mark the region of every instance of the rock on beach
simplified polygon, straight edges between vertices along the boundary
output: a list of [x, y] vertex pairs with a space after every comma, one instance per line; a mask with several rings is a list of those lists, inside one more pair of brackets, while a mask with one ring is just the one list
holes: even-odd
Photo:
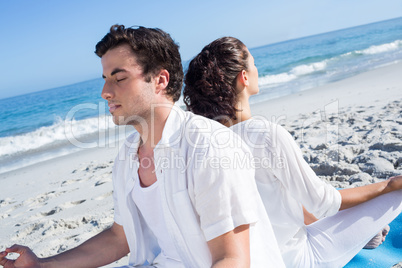
[[285, 125], [286, 129], [290, 132], [301, 147], [305, 159], [320, 178], [327, 181], [336, 187], [346, 188], [360, 186], [386, 179], [393, 176], [402, 175], [402, 107], [401, 100], [396, 100], [376, 109], [372, 106], [360, 106], [343, 110], [326, 118], [325, 116], [317, 117], [315, 113], [305, 116], [303, 120], [296, 120]]

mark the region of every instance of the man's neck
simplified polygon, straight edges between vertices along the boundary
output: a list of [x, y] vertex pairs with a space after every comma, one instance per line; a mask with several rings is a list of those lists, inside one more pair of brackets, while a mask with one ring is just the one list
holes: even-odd
[[139, 133], [141, 137], [141, 146], [144, 146], [145, 148], [152, 149], [158, 144], [162, 137], [163, 131], [167, 120], [174, 104], [172, 103], [165, 103], [163, 104], [159, 104], [154, 107], [149, 117], [143, 124], [138, 125], [134, 126]]

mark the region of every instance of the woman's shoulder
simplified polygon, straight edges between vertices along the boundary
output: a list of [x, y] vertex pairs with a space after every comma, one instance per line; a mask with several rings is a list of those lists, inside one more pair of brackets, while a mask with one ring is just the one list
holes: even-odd
[[230, 127], [234, 129], [239, 128], [256, 129], [263, 130], [269, 130], [273, 128], [280, 128], [285, 129], [281, 125], [277, 123], [267, 119], [264, 117], [261, 117], [257, 116], [241, 122]]
[[263, 118], [255, 117], [244, 121], [237, 124], [231, 127], [234, 132], [238, 134], [244, 139], [253, 141], [255, 143], [265, 143], [266, 146], [272, 146], [279, 142], [286, 142], [289, 138], [293, 139], [288, 131], [281, 125]]

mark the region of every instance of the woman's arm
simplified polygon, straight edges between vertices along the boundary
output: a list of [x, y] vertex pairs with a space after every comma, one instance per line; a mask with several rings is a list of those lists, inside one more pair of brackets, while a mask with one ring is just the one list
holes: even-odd
[[304, 206], [303, 206], [304, 222], [305, 225], [308, 225], [313, 223], [318, 220], [314, 215], [306, 210]]
[[271, 123], [267, 128], [267, 133], [266, 137], [265, 150], [268, 158], [272, 159], [271, 169], [272, 173], [280, 182], [289, 195], [303, 205], [305, 209], [315, 217], [311, 217], [306, 213], [304, 213], [304, 219], [306, 224], [311, 222], [315, 218], [320, 218], [333, 215], [338, 212], [341, 204], [341, 195], [334, 187], [320, 179], [305, 160], [299, 146], [296, 143], [293, 138], [283, 127]]
[[343, 189], [339, 191], [341, 195], [342, 199], [340, 210], [347, 209], [370, 200], [381, 195], [388, 193], [393, 191], [402, 189], [402, 175], [398, 176], [392, 177], [384, 181], [364, 186], [353, 188]]

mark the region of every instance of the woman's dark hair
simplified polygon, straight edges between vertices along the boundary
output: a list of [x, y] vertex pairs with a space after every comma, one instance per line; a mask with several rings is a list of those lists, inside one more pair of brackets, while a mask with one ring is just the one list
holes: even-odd
[[113, 25], [110, 29], [109, 33], [105, 35], [101, 41], [97, 43], [95, 52], [100, 58], [109, 50], [123, 44], [129, 44], [136, 56], [137, 63], [142, 67], [146, 82], [151, 82], [151, 77], [157, 74], [160, 70], [165, 69], [169, 72], [169, 82], [166, 90], [166, 94], [171, 97], [175, 103], [180, 97], [183, 81], [183, 72], [180, 54], [179, 53], [179, 47], [172, 39], [168, 33], [156, 28], [147, 28], [143, 27], [131, 28], [127, 28], [123, 25]]
[[222, 123], [232, 119], [236, 120], [236, 110], [235, 106], [237, 102], [236, 85], [236, 79], [238, 74], [243, 70], [248, 70], [248, 52], [246, 46], [238, 39], [231, 37], [224, 37], [216, 40], [204, 47], [202, 51], [190, 62], [187, 72], [185, 76], [184, 99], [187, 109], [195, 113], [218, 121]]

